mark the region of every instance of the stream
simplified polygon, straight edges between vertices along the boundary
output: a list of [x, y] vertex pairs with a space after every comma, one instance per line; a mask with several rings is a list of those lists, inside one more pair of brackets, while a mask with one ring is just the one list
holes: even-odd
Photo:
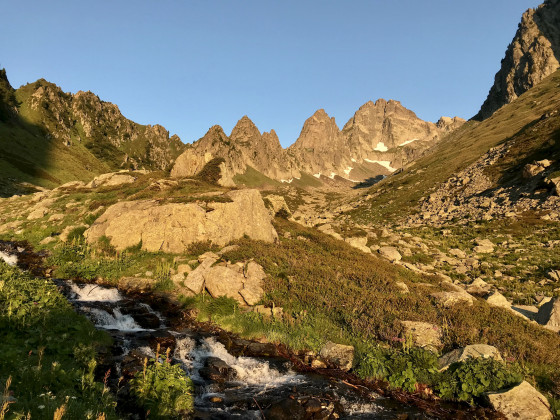
[[[274, 344], [249, 341], [180, 317], [177, 310], [164, 299], [159, 300], [153, 296], [128, 295], [117, 289], [94, 284], [76, 283], [69, 280], [51, 279], [79, 313], [90, 319], [98, 329], [103, 329], [111, 335], [113, 342], [110, 348], [100, 349], [96, 377], [106, 377], [110, 387], [117, 396], [119, 414], [128, 419], [145, 419], [146, 415], [137, 405], [126, 382], [143, 369], [144, 358], [154, 358], [159, 345], [162, 355], [169, 349], [172, 362], [180, 364], [195, 385], [194, 419], [207, 420], [230, 419], [302, 420], [313, 419], [394, 419], [465, 418], [461, 415], [428, 416], [420, 407], [405, 404], [377, 394], [365, 387], [347, 382], [342, 375], [298, 371], [290, 359], [280, 356]], [[41, 264], [43, 255], [34, 253], [28, 243], [0, 241], [0, 260], [42, 277], [45, 271]]]

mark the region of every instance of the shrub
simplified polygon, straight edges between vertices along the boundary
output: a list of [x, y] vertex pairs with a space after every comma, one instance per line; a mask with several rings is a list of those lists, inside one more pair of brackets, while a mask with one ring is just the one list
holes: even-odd
[[169, 357], [161, 362], [157, 354], [155, 359], [145, 360], [143, 371], [137, 373], [131, 383], [131, 389], [145, 409], [150, 412], [150, 417], [159, 418], [168, 418], [171, 416], [185, 415], [192, 411], [194, 406], [193, 391], [194, 389], [192, 381], [186, 375], [184, 370], [178, 365], [171, 365]]

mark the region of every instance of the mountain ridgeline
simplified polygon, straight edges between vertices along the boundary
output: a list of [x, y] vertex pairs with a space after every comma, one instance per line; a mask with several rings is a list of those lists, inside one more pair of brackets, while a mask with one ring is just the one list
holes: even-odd
[[0, 78], [0, 175], [0, 192], [4, 195], [18, 190], [14, 186], [22, 182], [48, 187], [74, 180], [86, 181], [101, 173], [124, 169], [166, 170], [172, 165], [175, 158], [186, 148], [177, 135], [169, 137], [169, 132], [160, 125], [140, 125], [124, 117], [116, 105], [101, 100], [91, 92], [67, 93], [54, 84], [42, 79], [14, 90], [6, 77], [6, 73], [3, 69]]
[[186, 150], [177, 160], [171, 172], [174, 177], [193, 176], [203, 168], [206, 163], [215, 158], [222, 158], [222, 183], [231, 184], [234, 176], [245, 173], [250, 167], [273, 179], [288, 183], [301, 178], [303, 174], [313, 175], [317, 178], [326, 181], [334, 179], [358, 182], [381, 175], [388, 175], [421, 155], [443, 135], [465, 123], [461, 118], [441, 118], [437, 124], [421, 120], [411, 111], [402, 106], [398, 101], [380, 99], [374, 103], [370, 101], [361, 107], [341, 130], [336, 123], [322, 108], [305, 121], [299, 137], [295, 143], [286, 149], [282, 148], [274, 130], [262, 133], [247, 116], [241, 118], [228, 137], [220, 126], [214, 126], [205, 135]]

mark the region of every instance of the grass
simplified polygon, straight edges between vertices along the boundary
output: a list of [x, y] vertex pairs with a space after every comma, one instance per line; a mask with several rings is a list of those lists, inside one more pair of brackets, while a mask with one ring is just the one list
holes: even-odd
[[115, 400], [104, 383], [95, 380], [96, 347], [110, 345], [110, 336], [95, 329], [86, 318], [75, 313], [72, 307], [59, 292], [54, 284], [47, 280], [33, 278], [0, 262], [0, 384], [4, 384], [10, 379], [9, 393], [14, 401], [8, 405], [7, 418], [52, 418], [56, 410], [63, 410], [68, 418], [98, 419], [103, 414], [109, 419], [116, 419]]
[[255, 188], [257, 187], [268, 188], [281, 186], [281, 183], [268, 177], [255, 169], [249, 166], [248, 165], [245, 174], [238, 174], [233, 177], [234, 183], [244, 185], [248, 187]]

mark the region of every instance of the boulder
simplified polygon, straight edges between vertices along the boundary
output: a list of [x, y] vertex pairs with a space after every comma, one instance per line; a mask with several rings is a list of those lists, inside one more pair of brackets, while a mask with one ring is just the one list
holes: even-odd
[[209, 268], [216, 262], [217, 262], [219, 257], [216, 254], [216, 257], [210, 257], [206, 258], [202, 261], [198, 267], [189, 273], [184, 281], [184, 285], [189, 289], [196, 294], [201, 293], [204, 289], [205, 279], [204, 275]]
[[556, 297], [544, 304], [540, 307], [536, 316], [535, 319], [538, 323], [553, 331], [560, 331], [560, 298]]
[[479, 253], [490, 253], [494, 251], [494, 245], [490, 240], [486, 239], [476, 239], [475, 241], [477, 245], [473, 249], [474, 252]]
[[480, 278], [476, 278], [473, 282], [468, 285], [466, 291], [471, 294], [481, 295], [486, 294], [489, 292], [492, 286], [490, 285]]
[[551, 186], [553, 190], [556, 194], [558, 196], [560, 196], [560, 176], [556, 176], [556, 177], [547, 178], [546, 181], [547, 184]]
[[136, 178], [126, 173], [117, 173], [108, 173], [100, 175], [94, 178], [91, 182], [86, 185], [87, 188], [94, 188], [102, 186], [115, 186], [132, 183], [136, 180]]
[[469, 306], [473, 306], [474, 298], [470, 294], [464, 291], [454, 291], [450, 292], [437, 292], [430, 295], [435, 298], [438, 303], [447, 308], [451, 307], [457, 304], [466, 304]]
[[400, 321], [404, 328], [404, 333], [405, 337], [410, 337], [415, 345], [431, 351], [437, 351], [443, 346], [441, 329], [436, 325], [430, 323], [413, 321]]
[[526, 164], [523, 169], [522, 177], [527, 179], [531, 178], [536, 175], [544, 171], [545, 169], [543, 166], [534, 164]]
[[336, 367], [346, 371], [350, 370], [352, 367], [354, 355], [354, 347], [346, 345], [338, 344], [328, 341], [327, 341], [321, 349], [319, 353], [320, 357], [335, 365]]
[[364, 252], [367, 253], [371, 253], [371, 249], [367, 246], [368, 237], [348, 237], [350, 238], [345, 238], [344, 241], [353, 247], [359, 249]]
[[235, 299], [241, 304], [245, 304], [243, 297], [239, 293], [244, 286], [243, 284], [244, 278], [242, 271], [240, 271], [238, 266], [223, 266], [219, 265], [210, 268], [203, 273], [206, 289], [213, 298], [225, 296]]
[[560, 281], [560, 270], [549, 270], [547, 273], [548, 278], [553, 281], [557, 282]]
[[487, 394], [491, 407], [501, 413], [509, 420], [551, 420], [553, 417], [550, 411], [550, 405], [546, 398], [527, 382], [523, 381], [522, 383], [508, 390], [504, 391]]
[[463, 361], [469, 358], [492, 358], [498, 360], [502, 360], [500, 353], [494, 346], [483, 344], [476, 344], [472, 345], [468, 345], [464, 347], [450, 351], [438, 359], [440, 369], [444, 370], [454, 363]]
[[466, 258], [466, 253], [460, 249], [456, 248], [451, 248], [453, 249], [449, 249], [449, 254], [455, 257], [462, 259]]
[[383, 257], [387, 259], [392, 262], [399, 261], [402, 259], [401, 255], [395, 247], [385, 246], [380, 248], [379, 247], [378, 253]]
[[192, 242], [209, 241], [220, 246], [246, 235], [252, 239], [272, 242], [277, 239], [277, 234], [271, 222], [271, 218], [258, 191], [248, 189], [227, 192], [224, 196], [229, 202], [209, 202], [203, 207], [195, 203], [174, 203], [159, 205], [155, 200], [127, 201], [119, 202], [109, 207], [93, 224], [85, 233], [88, 242], [93, 243], [103, 236], [107, 236], [114, 247], [119, 251], [142, 242], [142, 249], [153, 252], [161, 251], [173, 253], [183, 253]]
[[486, 296], [484, 298], [487, 302], [489, 304], [492, 306], [502, 307], [510, 309], [511, 308], [511, 304], [500, 292], [496, 291], [490, 293]]
[[409, 289], [405, 282], [401, 282], [403, 281], [399, 281], [395, 283], [395, 285], [399, 290], [400, 292], [404, 294], [408, 294], [409, 293]]

